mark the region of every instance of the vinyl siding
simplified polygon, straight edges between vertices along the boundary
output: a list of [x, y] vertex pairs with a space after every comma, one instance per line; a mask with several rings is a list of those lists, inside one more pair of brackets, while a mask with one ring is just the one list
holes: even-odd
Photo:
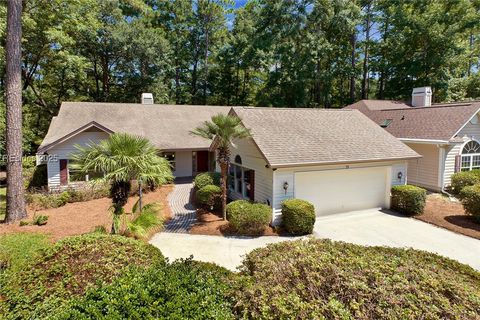
[[73, 153], [77, 151], [75, 145], [85, 146], [90, 143], [95, 143], [101, 140], [108, 138], [109, 134], [104, 132], [89, 131], [80, 133], [68, 140], [54, 147], [47, 152], [50, 156], [47, 165], [47, 170], [48, 184], [49, 188], [54, 189], [60, 187], [60, 168], [59, 159], [69, 159]]
[[422, 158], [408, 161], [408, 183], [410, 184], [417, 185], [432, 190], [439, 190], [442, 188], [439, 184], [439, 161], [440, 151], [438, 145], [428, 144], [423, 144], [407, 143], [408, 146], [422, 156]]
[[236, 140], [231, 148], [231, 153], [230, 160], [233, 164], [236, 155], [240, 156], [242, 160], [242, 166], [255, 171], [255, 176], [254, 197], [256, 202], [267, 203], [272, 204], [273, 173], [272, 168], [266, 168], [267, 164], [262, 155], [254, 143], [252, 139], [239, 139], [241, 140]]
[[[462, 148], [464, 143], [460, 143], [455, 145], [447, 147], [446, 152], [445, 166], [444, 177], [444, 183], [447, 187], [451, 182], [451, 176], [454, 172], [455, 168], [455, 156], [461, 153]], [[468, 122], [463, 129], [459, 132], [457, 136], [463, 139], [465, 142], [469, 140], [475, 140], [480, 141], [480, 124], [473, 124]]]
[[[405, 171], [406, 161], [386, 161], [384, 162], [373, 162], [337, 165], [312, 166], [289, 168], [280, 168], [274, 171], [273, 201], [274, 215], [273, 224], [276, 225], [280, 224], [281, 220], [281, 204], [283, 200], [293, 198], [295, 194], [295, 173], [298, 172], [312, 171], [327, 170], [339, 170], [349, 168], [386, 167], [390, 167], [389, 174], [387, 175], [391, 185], [404, 184], [406, 179], [402, 177], [402, 181], [398, 181], [393, 175], [402, 170], [403, 176], [407, 176]], [[288, 187], [286, 191], [283, 187], [285, 182], [288, 182]]]

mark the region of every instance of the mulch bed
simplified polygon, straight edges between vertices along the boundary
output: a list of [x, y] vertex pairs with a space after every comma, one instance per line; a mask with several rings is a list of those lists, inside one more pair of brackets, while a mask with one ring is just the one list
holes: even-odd
[[458, 233], [478, 239], [480, 239], [480, 223], [476, 222], [472, 216], [466, 215], [460, 202], [451, 201], [449, 198], [438, 194], [429, 194], [427, 198], [426, 206], [423, 214], [415, 217], [417, 219], [452, 231]]
[[[107, 198], [93, 200], [84, 202], [68, 203], [64, 206], [57, 208], [35, 211], [31, 208], [28, 208], [28, 220], [32, 219], [34, 214], [39, 215], [45, 215], [49, 216], [47, 224], [43, 226], [24, 226], [20, 227], [19, 222], [12, 224], [0, 224], [0, 235], [5, 234], [23, 232], [42, 233], [47, 234], [51, 237], [52, 241], [56, 241], [65, 237], [87, 233], [92, 231], [98, 226], [104, 226], [108, 232], [111, 228], [112, 222], [112, 216], [109, 210], [111, 203], [111, 199]], [[167, 197], [173, 188], [173, 185], [166, 185], [159, 188], [155, 191], [144, 194], [143, 201], [144, 204], [158, 202], [162, 204], [162, 215], [167, 220], [171, 218], [172, 214], [168, 204]], [[130, 212], [138, 197], [131, 197], [125, 207], [125, 212]]]
[[[214, 213], [206, 211], [202, 209], [197, 209], [197, 223], [195, 223], [189, 231], [190, 234], [203, 235], [230, 236], [238, 236], [238, 233], [229, 225], [228, 221], [224, 221], [220, 216]], [[262, 234], [251, 235], [254, 236], [278, 236], [279, 234], [276, 230], [269, 226], [267, 226]]]

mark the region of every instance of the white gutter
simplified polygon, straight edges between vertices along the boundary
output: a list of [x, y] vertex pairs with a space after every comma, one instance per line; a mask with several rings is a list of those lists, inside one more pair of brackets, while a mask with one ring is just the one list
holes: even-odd
[[404, 138], [398, 138], [400, 141], [405, 142], [417, 143], [432, 144], [449, 144], [449, 141], [443, 140], [426, 139], [422, 139]]

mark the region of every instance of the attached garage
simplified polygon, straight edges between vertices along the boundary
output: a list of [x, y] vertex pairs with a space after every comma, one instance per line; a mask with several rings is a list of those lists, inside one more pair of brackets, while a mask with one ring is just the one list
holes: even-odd
[[391, 166], [386, 167], [357, 168], [351, 169], [297, 172], [294, 174], [295, 184], [295, 188], [294, 193], [296, 198], [304, 199], [310, 201], [315, 207], [317, 215], [325, 215], [372, 208], [389, 208], [389, 191], [391, 183], [390, 178]]

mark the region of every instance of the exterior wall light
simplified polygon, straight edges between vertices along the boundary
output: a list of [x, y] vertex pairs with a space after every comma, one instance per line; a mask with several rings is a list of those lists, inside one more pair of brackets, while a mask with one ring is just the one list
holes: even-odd
[[286, 180], [283, 184], [283, 188], [285, 192], [285, 196], [287, 193], [287, 192], [289, 185], [287, 181]]
[[403, 176], [403, 174], [400, 170], [400, 172], [398, 172], [397, 177], [399, 181], [401, 181]]

